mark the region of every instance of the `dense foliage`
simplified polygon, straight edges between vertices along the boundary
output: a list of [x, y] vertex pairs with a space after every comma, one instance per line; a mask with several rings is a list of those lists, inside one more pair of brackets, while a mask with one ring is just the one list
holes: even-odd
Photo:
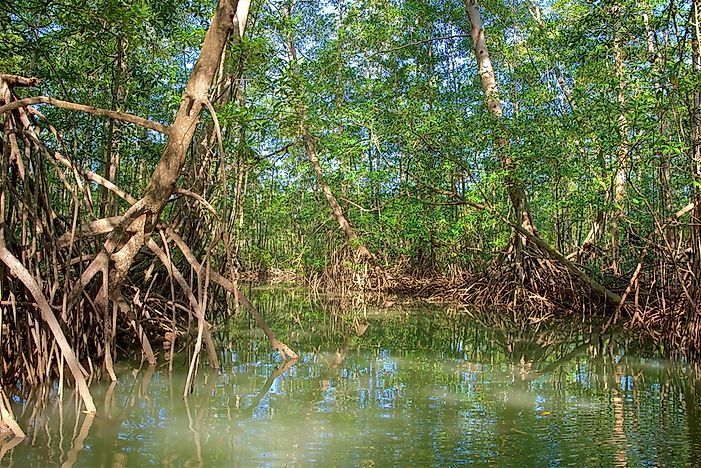
[[[173, 348], [176, 338], [196, 343], [190, 373], [204, 340], [212, 366], [217, 367], [208, 321], [226, 316], [238, 301], [251, 310], [276, 350], [293, 357], [235, 288], [239, 272], [290, 270], [311, 280], [347, 275], [361, 289], [401, 277], [408, 282], [439, 278], [428, 290], [445, 289], [466, 302], [516, 309], [523, 303], [552, 316], [553, 311], [598, 311], [629, 319], [655, 337], [674, 336], [676, 346], [701, 351], [701, 239], [701, 39], [699, 2], [624, 1], [416, 0], [254, 1], [234, 18], [235, 1], [13, 0], [0, 4], [0, 109], [3, 132], [0, 148], [0, 310], [2, 314], [2, 381], [22, 376], [35, 384], [62, 372], [64, 356], [78, 384], [83, 378], [78, 362], [93, 359], [110, 373], [116, 347], [139, 344], [151, 363], [157, 360], [148, 340]], [[31, 108], [16, 101], [40, 95]], [[80, 390], [89, 409], [87, 385]], [[136, 125], [134, 115], [152, 122]], [[17, 316], [18, 305], [31, 313]]]
[[[490, 215], [455, 203], [452, 193], [508, 211], [502, 170], [494, 154], [494, 134], [502, 129], [486, 111], [469, 35], [470, 27], [462, 1], [342, 1], [295, 3], [288, 20], [279, 1], [254, 2], [246, 35], [230, 56], [230, 68], [240, 70], [240, 96], [218, 110], [224, 133], [231, 194], [242, 193], [238, 259], [245, 268], [320, 269], [345, 240], [335, 227], [300, 142], [295, 103], [302, 100], [308, 108], [308, 125], [317, 142], [325, 176], [350, 221], [366, 244], [389, 266], [404, 261], [417, 271], [444, 271], [449, 264], [478, 270], [509, 241], [510, 229]], [[691, 67], [692, 27], [689, 4], [672, 2], [506, 2], [484, 1], [481, 8], [505, 112], [503, 130], [510, 143], [510, 152], [531, 199], [531, 209], [543, 237], [565, 254], [579, 249], [598, 213], [622, 217], [618, 231], [620, 252], [611, 251], [611, 228], [597, 241], [595, 265], [605, 272], [620, 257], [624, 271], [634, 268], [640, 242], [660, 222], [688, 202], [692, 191], [691, 133], [692, 97], [700, 82]], [[3, 6], [0, 61], [2, 72], [42, 78], [41, 94], [144, 116], [167, 124], [176, 107], [208, 20], [211, 5], [194, 2], [62, 2], [17, 0]], [[111, 136], [105, 119], [46, 108], [45, 113], [62, 132], [64, 145], [86, 166], [99, 169], [105, 161], [109, 137], [121, 140], [118, 182], [137, 193], [157, 159], [161, 138], [124, 124]], [[292, 73], [285, 47], [285, 33], [292, 30], [297, 42], [299, 74]], [[625, 175], [622, 198], [612, 196], [619, 170]], [[684, 231], [669, 235], [673, 248], [685, 249]]]

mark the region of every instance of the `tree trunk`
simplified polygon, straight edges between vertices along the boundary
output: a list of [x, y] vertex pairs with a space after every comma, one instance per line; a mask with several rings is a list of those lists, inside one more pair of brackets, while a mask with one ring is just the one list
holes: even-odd
[[[499, 128], [497, 128], [496, 149], [500, 161], [506, 172], [507, 192], [512, 205], [517, 223], [530, 233], [538, 235], [530, 213], [527, 194], [521, 180], [515, 173], [515, 163], [509, 153], [509, 143], [503, 127], [503, 111], [499, 98], [497, 85], [494, 71], [487, 47], [485, 34], [478, 6], [476, 0], [464, 0], [471, 26], [471, 35], [479, 73], [488, 111], [499, 121]], [[525, 246], [527, 239], [517, 234], [516, 250], [519, 251]]]
[[[180, 231], [190, 246], [201, 246], [215, 241], [220, 235], [224, 248], [225, 263], [223, 267], [229, 270], [227, 274], [233, 279], [237, 276], [234, 259], [236, 255], [239, 234], [235, 226], [235, 220], [241, 181], [239, 165], [231, 162], [232, 156], [222, 150], [225, 137], [235, 139], [238, 134], [237, 147], [241, 147], [245, 138], [244, 128], [240, 128], [235, 132], [228, 132], [228, 128], [222, 128], [212, 118], [197, 136], [197, 140], [193, 145], [192, 155], [185, 170], [188, 178], [185, 182], [192, 191], [214, 202], [221, 217], [213, 226], [210, 220], [200, 216], [202, 205], [195, 199], [184, 197], [178, 201], [177, 218], [182, 227]], [[237, 61], [232, 61], [232, 52], [243, 37], [248, 19], [251, 2], [247, 0], [239, 0], [228, 47], [223, 51], [216, 77], [212, 105], [214, 109], [219, 110], [234, 100], [243, 107], [243, 89], [241, 85], [241, 78], [245, 68], [244, 57]], [[229, 180], [235, 181], [236, 191], [229, 196]], [[212, 150], [220, 143], [219, 150]], [[218, 159], [218, 171], [215, 163]]]
[[[617, 101], [619, 108], [618, 123], [619, 145], [616, 157], [616, 171], [614, 192], [615, 210], [611, 220], [611, 243], [612, 269], [615, 276], [621, 274], [618, 247], [618, 222], [625, 212], [623, 206], [627, 180], [627, 174], [629, 163], [627, 138], [628, 128], [628, 122], [624, 108], [626, 103], [625, 92], [625, 74], [624, 58], [621, 43], [619, 26], [615, 24], [613, 43], [615, 72], [618, 83], [617, 90]], [[615, 5], [611, 12], [616, 24], [621, 17], [620, 6]]]
[[[330, 187], [324, 177], [323, 173], [316, 149], [315, 141], [308, 128], [307, 123], [307, 110], [302, 98], [300, 98], [297, 109], [300, 130], [308, 159], [315, 171], [317, 180], [339, 226], [351, 247], [354, 248], [363, 259], [369, 259], [373, 257], [371, 253], [367, 248], [360, 240], [353, 228], [347, 220]], [[299, 69], [297, 65], [297, 53], [291, 26], [288, 25], [287, 36], [286, 34], [288, 57], [291, 63], [293, 73], [299, 77]], [[291, 16], [291, 4], [287, 3], [284, 10], [285, 16], [289, 23]]]
[[[119, 244], [123, 246], [112, 255], [115, 273], [110, 276], [110, 291], [114, 294], [120, 292], [120, 287], [133, 263], [134, 257], [151, 234], [166, 203], [173, 192], [180, 174], [203, 108], [209, 101], [210, 87], [218, 69], [221, 57], [229, 35], [234, 29], [236, 11], [238, 0], [220, 0], [210, 26], [206, 34], [200, 55], [189, 80], [178, 112], [170, 129], [168, 140], [162, 156], [153, 173], [142, 198], [123, 215], [121, 223], [110, 235], [105, 244], [107, 255], [114, 251]], [[138, 231], [122, 243], [120, 239], [130, 225]], [[94, 261], [102, 260], [100, 256]]]
[[[123, 39], [118, 35], [116, 39], [116, 51], [117, 55], [114, 67], [114, 86], [112, 96], [111, 110], [116, 111], [122, 111], [123, 106], [126, 95], [127, 85], [125, 52]], [[120, 158], [121, 134], [121, 123], [111, 118], [108, 123], [108, 128], [107, 153], [103, 177], [112, 183], [116, 183], [117, 172], [119, 165]], [[100, 189], [100, 218], [114, 215], [116, 208], [115, 198], [112, 192], [101, 186]]]
[[[695, 329], [689, 329], [693, 338], [700, 339], [701, 332], [700, 327], [695, 325], [699, 318], [698, 308], [701, 303], [701, 190], [698, 186], [701, 182], [701, 91], [697, 88], [693, 95], [691, 147], [692, 159], [693, 194], [695, 205], [690, 221], [690, 238], [691, 236], [693, 282], [692, 287], [692, 302], [689, 309], [689, 326]], [[690, 25], [692, 25], [692, 63], [693, 71], [697, 77], [701, 74], [701, 5], [698, 0], [692, 0]]]

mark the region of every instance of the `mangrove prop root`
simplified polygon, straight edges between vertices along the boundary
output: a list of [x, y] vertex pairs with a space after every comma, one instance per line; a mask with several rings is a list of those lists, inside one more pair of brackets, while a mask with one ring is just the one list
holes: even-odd
[[[89, 356], [91, 373], [93, 362], [102, 362], [112, 380], [116, 377], [112, 368], [113, 352], [126, 332], [139, 342], [149, 362], [155, 362], [156, 355], [150, 341], [170, 331], [172, 344], [176, 334], [184, 334], [180, 325], [183, 315], [166, 317], [159, 308], [169, 303], [172, 310], [203, 313], [201, 301], [193, 300], [192, 288], [167, 258], [160, 255], [152, 238], [160, 219], [160, 211], [173, 192], [195, 200], [219, 221], [216, 211], [203, 194], [174, 186], [181, 172], [167, 168], [181, 167], [202, 107], [208, 105], [207, 95], [212, 79], [207, 75], [217, 69], [222, 54], [216, 51], [226, 43], [236, 1], [222, 0], [202, 50], [202, 59], [195, 68], [178, 116], [170, 128], [126, 114], [119, 115], [91, 107], [41, 96], [20, 101], [12, 92], [12, 86], [36, 86], [39, 80], [11, 75], [0, 75], [0, 123], [3, 133], [0, 145], [0, 228], [5, 234], [0, 252], [0, 299], [3, 322], [2, 360], [4, 381], [19, 380], [34, 385], [63, 374], [64, 363], [68, 366], [88, 411], [95, 411], [80, 361]], [[112, 181], [74, 163], [58, 132], [32, 104], [43, 103], [123, 120], [169, 134], [168, 145], [143, 198], [137, 200]], [[143, 254], [144, 243], [158, 256], [168, 271], [166, 275], [180, 284], [190, 308], [182, 306], [180, 297], [163, 298], [154, 292], [140, 297], [140, 281], [149, 279], [141, 269], [132, 267], [137, 254]], [[214, 283], [233, 293], [248, 309], [269, 338], [273, 348], [286, 358], [295, 357], [295, 353], [275, 336], [257, 311], [229, 280], [194, 261], [189, 247], [184, 246], [189, 265], [196, 265], [197, 275], [209, 275]], [[99, 185], [131, 205], [122, 215], [94, 221], [89, 219], [95, 208], [90, 181]], [[213, 367], [219, 367], [209, 324], [202, 320], [204, 341]], [[38, 119], [56, 140], [50, 144], [42, 142], [47, 133], [35, 126]], [[34, 317], [34, 306], [40, 312], [45, 328]], [[29, 313], [18, 313], [17, 307], [31, 307]], [[19, 233], [27, 233], [28, 239], [16, 237]], [[130, 301], [129, 292], [136, 291]]]
[[[211, 281], [237, 297], [239, 301], [249, 312], [253, 317], [257, 324], [264, 332], [268, 338], [273, 348], [280, 353], [283, 358], [296, 358], [299, 356], [285, 344], [279, 340], [253, 305], [240, 290], [236, 288], [232, 281], [212, 270], [211, 275]], [[197, 274], [201, 274], [203, 267], [197, 260], [189, 247], [180, 236], [175, 233], [172, 228], [166, 227], [165, 232], [168, 237], [174, 241], [183, 254], [186, 260]]]
[[0, 387], [0, 443], [4, 437], [5, 427], [17, 438], [24, 438], [25, 434], [16, 422], [9, 403], [1, 386]]
[[61, 328], [59, 323], [39, 286], [35, 280], [18, 259], [6, 249], [3, 228], [0, 224], [0, 260], [10, 269], [10, 273], [22, 282], [34, 299], [41, 312], [41, 316], [50, 329], [59, 347], [75, 381], [79, 393], [88, 412], [95, 413], [96, 408], [77, 359]]

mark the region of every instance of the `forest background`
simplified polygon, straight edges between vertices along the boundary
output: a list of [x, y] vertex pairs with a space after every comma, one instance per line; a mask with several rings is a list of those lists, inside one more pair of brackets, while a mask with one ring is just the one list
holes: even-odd
[[[148, 356], [153, 340], [171, 345], [197, 321], [197, 344], [209, 345], [209, 324], [246, 302], [235, 286], [242, 275], [290, 272], [311, 284], [346, 290], [374, 290], [428, 294], [501, 310], [593, 313], [638, 326], [652, 337], [691, 354], [699, 352], [701, 335], [697, 305], [701, 299], [701, 100], [700, 7], [698, 1], [594, 1], [448, 0], [222, 1], [216, 9], [213, 1], [14, 0], [0, 3], [0, 120], [3, 124], [0, 213], [0, 307], [2, 311], [3, 380], [43, 381], [62, 372], [57, 350], [73, 350], [77, 360], [109, 370], [117, 341], [135, 340]], [[275, 349], [292, 353], [268, 331]]]

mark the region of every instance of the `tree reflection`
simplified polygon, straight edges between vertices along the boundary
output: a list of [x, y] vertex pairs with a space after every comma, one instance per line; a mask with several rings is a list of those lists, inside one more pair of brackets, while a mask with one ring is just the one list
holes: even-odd
[[[183, 465], [353, 465], [450, 466], [469, 462], [543, 466], [552, 464], [635, 465], [699, 464], [699, 371], [657, 359], [642, 358], [638, 345], [619, 331], [603, 333], [593, 324], [516, 321], [493, 312], [485, 315], [427, 307], [405, 308], [391, 307], [345, 310], [338, 302], [312, 303], [299, 293], [263, 292], [258, 307], [275, 329], [288, 329], [301, 356], [296, 362], [280, 362], [265, 344], [265, 337], [242, 316], [234, 319], [229, 330], [220, 331], [222, 369], [198, 374], [194, 393], [184, 402], [180, 396], [187, 362], [176, 363], [172, 375], [163, 368], [118, 369], [119, 382], [95, 386], [94, 393], [100, 412], [91, 422], [85, 416], [73, 417], [78, 401], [70, 391], [59, 402], [56, 389], [24, 399], [12, 407], [30, 440], [7, 451], [4, 460], [15, 464], [129, 466], [148, 464]], [[37, 447], [43, 447], [41, 459], [35, 457]]]
[[294, 366], [298, 359], [290, 359], [282, 362], [279, 367], [272, 372], [258, 393], [252, 397], [251, 401], [247, 407], [240, 410], [239, 412], [239, 416], [243, 416], [252, 414], [258, 406], [265, 395], [269, 392], [272, 385], [275, 380]]

